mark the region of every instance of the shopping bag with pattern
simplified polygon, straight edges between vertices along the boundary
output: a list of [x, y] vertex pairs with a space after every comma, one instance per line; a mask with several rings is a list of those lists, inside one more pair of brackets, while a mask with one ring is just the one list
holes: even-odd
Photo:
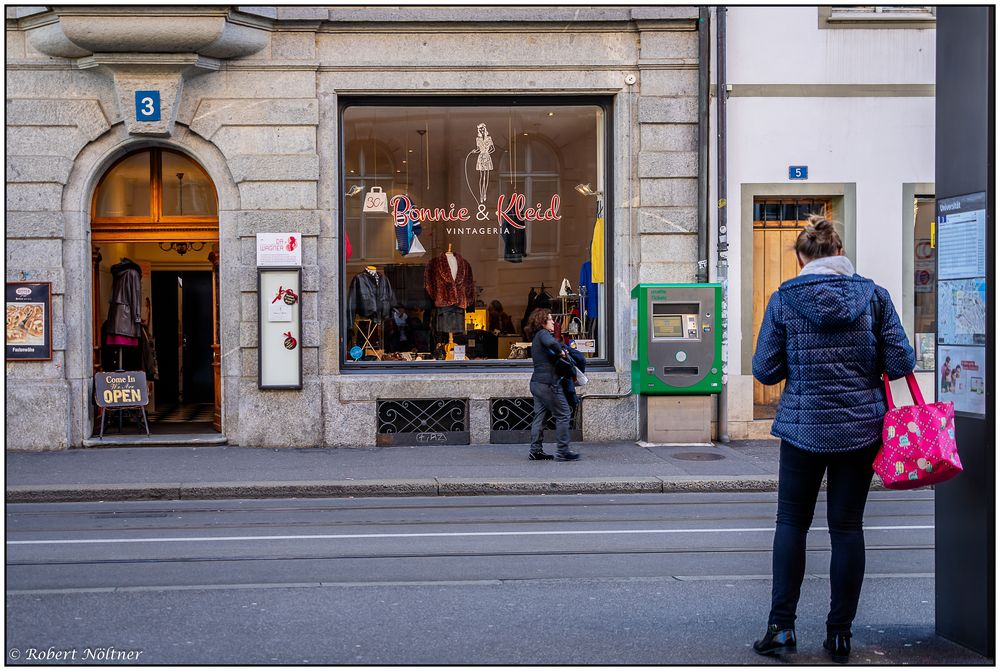
[[888, 409], [883, 424], [882, 446], [877, 455], [873, 467], [887, 489], [905, 490], [937, 484], [950, 479], [963, 470], [958, 454], [955, 433], [953, 404], [949, 402], [925, 403], [913, 373], [909, 373], [905, 378], [915, 405], [898, 407], [894, 405], [887, 375], [883, 374]]

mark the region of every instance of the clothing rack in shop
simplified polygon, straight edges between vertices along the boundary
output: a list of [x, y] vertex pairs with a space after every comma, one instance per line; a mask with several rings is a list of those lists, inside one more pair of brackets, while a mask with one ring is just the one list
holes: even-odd
[[571, 315], [574, 308], [578, 311], [579, 315], [572, 315], [582, 317], [581, 298], [579, 294], [569, 294], [564, 296], [557, 296], [552, 298], [553, 308], [551, 313], [553, 317], [558, 317]]
[[[572, 319], [574, 318], [579, 320], [579, 332], [571, 335], [578, 338], [584, 336], [586, 331], [586, 322], [584, 318], [585, 309], [582, 295], [578, 293], [569, 293], [571, 294], [557, 296], [552, 298], [553, 308], [551, 315], [556, 322], [564, 321], [568, 318]], [[568, 330], [564, 330], [560, 332], [564, 335], [568, 335]], [[575, 308], [578, 314], [572, 313]], [[558, 306], [559, 311], [555, 311]]]

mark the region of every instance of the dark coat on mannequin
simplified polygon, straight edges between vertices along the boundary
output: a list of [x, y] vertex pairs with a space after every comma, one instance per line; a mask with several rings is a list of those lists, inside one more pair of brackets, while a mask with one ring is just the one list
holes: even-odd
[[113, 280], [107, 324], [107, 334], [124, 336], [138, 339], [140, 334], [141, 312], [140, 298], [141, 294], [141, 269], [136, 263], [128, 259], [124, 259], [119, 263], [114, 265], [111, 269]]
[[355, 316], [383, 321], [391, 317], [392, 309], [397, 303], [393, 289], [388, 279], [383, 275], [377, 273], [373, 275], [366, 271], [359, 273], [352, 279], [347, 295], [348, 321], [352, 323]]

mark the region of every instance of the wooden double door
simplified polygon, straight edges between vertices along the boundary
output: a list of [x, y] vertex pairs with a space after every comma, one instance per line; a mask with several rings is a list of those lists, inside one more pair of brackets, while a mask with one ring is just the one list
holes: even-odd
[[[753, 241], [753, 341], [755, 349], [766, 306], [771, 296], [783, 282], [796, 276], [799, 270], [794, 248], [795, 242], [802, 229], [807, 223], [809, 214], [820, 214], [827, 217], [832, 216], [832, 204], [829, 199], [761, 198], [754, 201]], [[764, 385], [754, 380], [754, 419], [765, 419], [774, 417], [784, 384]]]

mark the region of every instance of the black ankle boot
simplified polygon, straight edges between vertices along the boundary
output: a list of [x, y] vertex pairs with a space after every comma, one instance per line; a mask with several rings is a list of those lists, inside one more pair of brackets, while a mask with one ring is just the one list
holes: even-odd
[[830, 634], [823, 643], [823, 648], [829, 652], [833, 661], [837, 663], [843, 664], [848, 662], [851, 649], [850, 640], [852, 635], [848, 634]]
[[796, 639], [794, 628], [780, 628], [779, 625], [771, 624], [768, 627], [764, 637], [760, 640], [754, 642], [753, 647], [754, 651], [761, 655], [777, 655], [797, 652]]

